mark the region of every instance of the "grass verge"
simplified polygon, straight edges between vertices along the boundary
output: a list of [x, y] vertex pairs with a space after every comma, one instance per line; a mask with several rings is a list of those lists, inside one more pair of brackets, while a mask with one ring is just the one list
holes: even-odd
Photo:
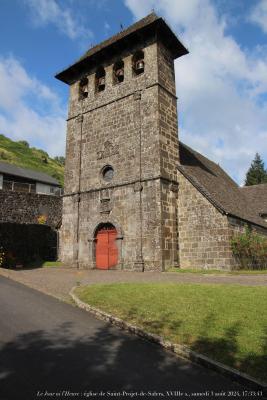
[[209, 269], [211, 270], [197, 269], [182, 269], [173, 267], [169, 267], [165, 272], [186, 273], [202, 274], [203, 275], [209, 274], [226, 275], [250, 275], [267, 274], [267, 269], [257, 270], [243, 270], [227, 271], [217, 270]]
[[59, 261], [44, 261], [42, 265], [42, 267], [57, 267], [62, 266], [62, 263]]
[[193, 350], [248, 374], [262, 381], [267, 381], [266, 360], [267, 354], [267, 288], [231, 285], [161, 284], [136, 284], [125, 283], [121, 284], [97, 285], [77, 288], [76, 293], [82, 301], [138, 326], [148, 331], [159, 335], [176, 343], [187, 345]]
[[39, 259], [41, 260], [38, 260], [30, 262], [27, 264], [25, 266], [26, 269], [45, 268], [50, 268], [63, 266], [61, 265], [63, 264], [59, 261], [46, 261]]

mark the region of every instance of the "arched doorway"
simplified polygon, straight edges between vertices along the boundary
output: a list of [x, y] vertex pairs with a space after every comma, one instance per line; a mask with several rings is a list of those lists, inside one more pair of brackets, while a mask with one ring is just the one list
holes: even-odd
[[117, 236], [117, 230], [113, 225], [109, 223], [104, 223], [106, 224], [101, 224], [97, 230], [95, 238], [96, 243], [95, 245], [95, 249], [96, 269], [108, 269], [116, 266], [118, 262], [118, 250], [116, 242]]

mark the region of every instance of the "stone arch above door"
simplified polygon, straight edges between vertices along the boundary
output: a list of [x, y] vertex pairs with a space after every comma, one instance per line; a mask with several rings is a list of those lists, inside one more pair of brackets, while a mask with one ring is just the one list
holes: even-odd
[[109, 224], [113, 225], [116, 229], [117, 233], [117, 239], [123, 239], [123, 231], [120, 225], [115, 221], [111, 218], [106, 218], [108, 219], [102, 219], [96, 223], [96, 224], [89, 234], [88, 241], [94, 241], [96, 233], [100, 226], [105, 224]]

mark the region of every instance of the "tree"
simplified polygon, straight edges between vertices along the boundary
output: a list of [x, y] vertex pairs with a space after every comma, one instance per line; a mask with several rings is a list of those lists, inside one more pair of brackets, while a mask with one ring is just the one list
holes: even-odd
[[249, 169], [246, 174], [245, 186], [256, 185], [256, 184], [267, 183], [267, 172], [264, 167], [264, 163], [259, 154], [257, 152], [254, 159], [255, 160], [253, 160]]
[[24, 146], [28, 148], [30, 147], [28, 142], [25, 140], [21, 140], [19, 141], [18, 142], [18, 143], [23, 145]]
[[54, 160], [61, 165], [63, 165], [64, 167], [65, 163], [65, 157], [63, 156], [57, 156], [53, 158], [55, 159]]

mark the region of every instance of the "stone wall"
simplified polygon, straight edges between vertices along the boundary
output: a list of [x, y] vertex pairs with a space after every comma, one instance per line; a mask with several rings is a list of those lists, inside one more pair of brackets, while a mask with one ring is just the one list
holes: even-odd
[[58, 227], [61, 223], [62, 207], [62, 200], [60, 197], [20, 192], [0, 190], [0, 223], [6, 222], [22, 224], [38, 224], [38, 217], [44, 214], [47, 218], [47, 225], [48, 225], [54, 228]]
[[230, 246], [230, 232], [228, 218], [216, 209], [180, 172], [178, 172], [179, 188], [178, 211], [179, 243], [180, 268], [184, 268], [229, 269], [233, 267], [235, 262], [233, 258]]
[[[135, 76], [132, 67], [132, 56], [137, 48], [127, 49], [120, 56], [124, 63], [124, 81], [118, 85], [113, 83], [113, 64], [117, 59], [110, 56], [104, 65], [106, 73], [106, 89], [99, 93], [95, 91], [95, 69], [88, 73], [88, 98], [79, 101], [79, 82], [74, 83], [70, 89], [70, 96], [66, 154], [65, 193], [63, 204], [63, 220], [61, 232], [61, 258], [65, 263], [87, 268], [95, 268], [94, 249], [94, 235], [98, 226], [105, 222], [112, 223], [118, 231], [117, 243], [119, 251], [119, 262], [117, 268], [143, 270], [160, 270], [177, 263], [177, 181], [176, 166], [178, 159], [177, 118], [173, 59], [163, 44], [147, 42], [142, 49], [144, 53], [145, 69], [143, 74]], [[105, 165], [111, 165], [114, 169], [114, 179], [110, 182], [103, 181], [101, 172]]]

